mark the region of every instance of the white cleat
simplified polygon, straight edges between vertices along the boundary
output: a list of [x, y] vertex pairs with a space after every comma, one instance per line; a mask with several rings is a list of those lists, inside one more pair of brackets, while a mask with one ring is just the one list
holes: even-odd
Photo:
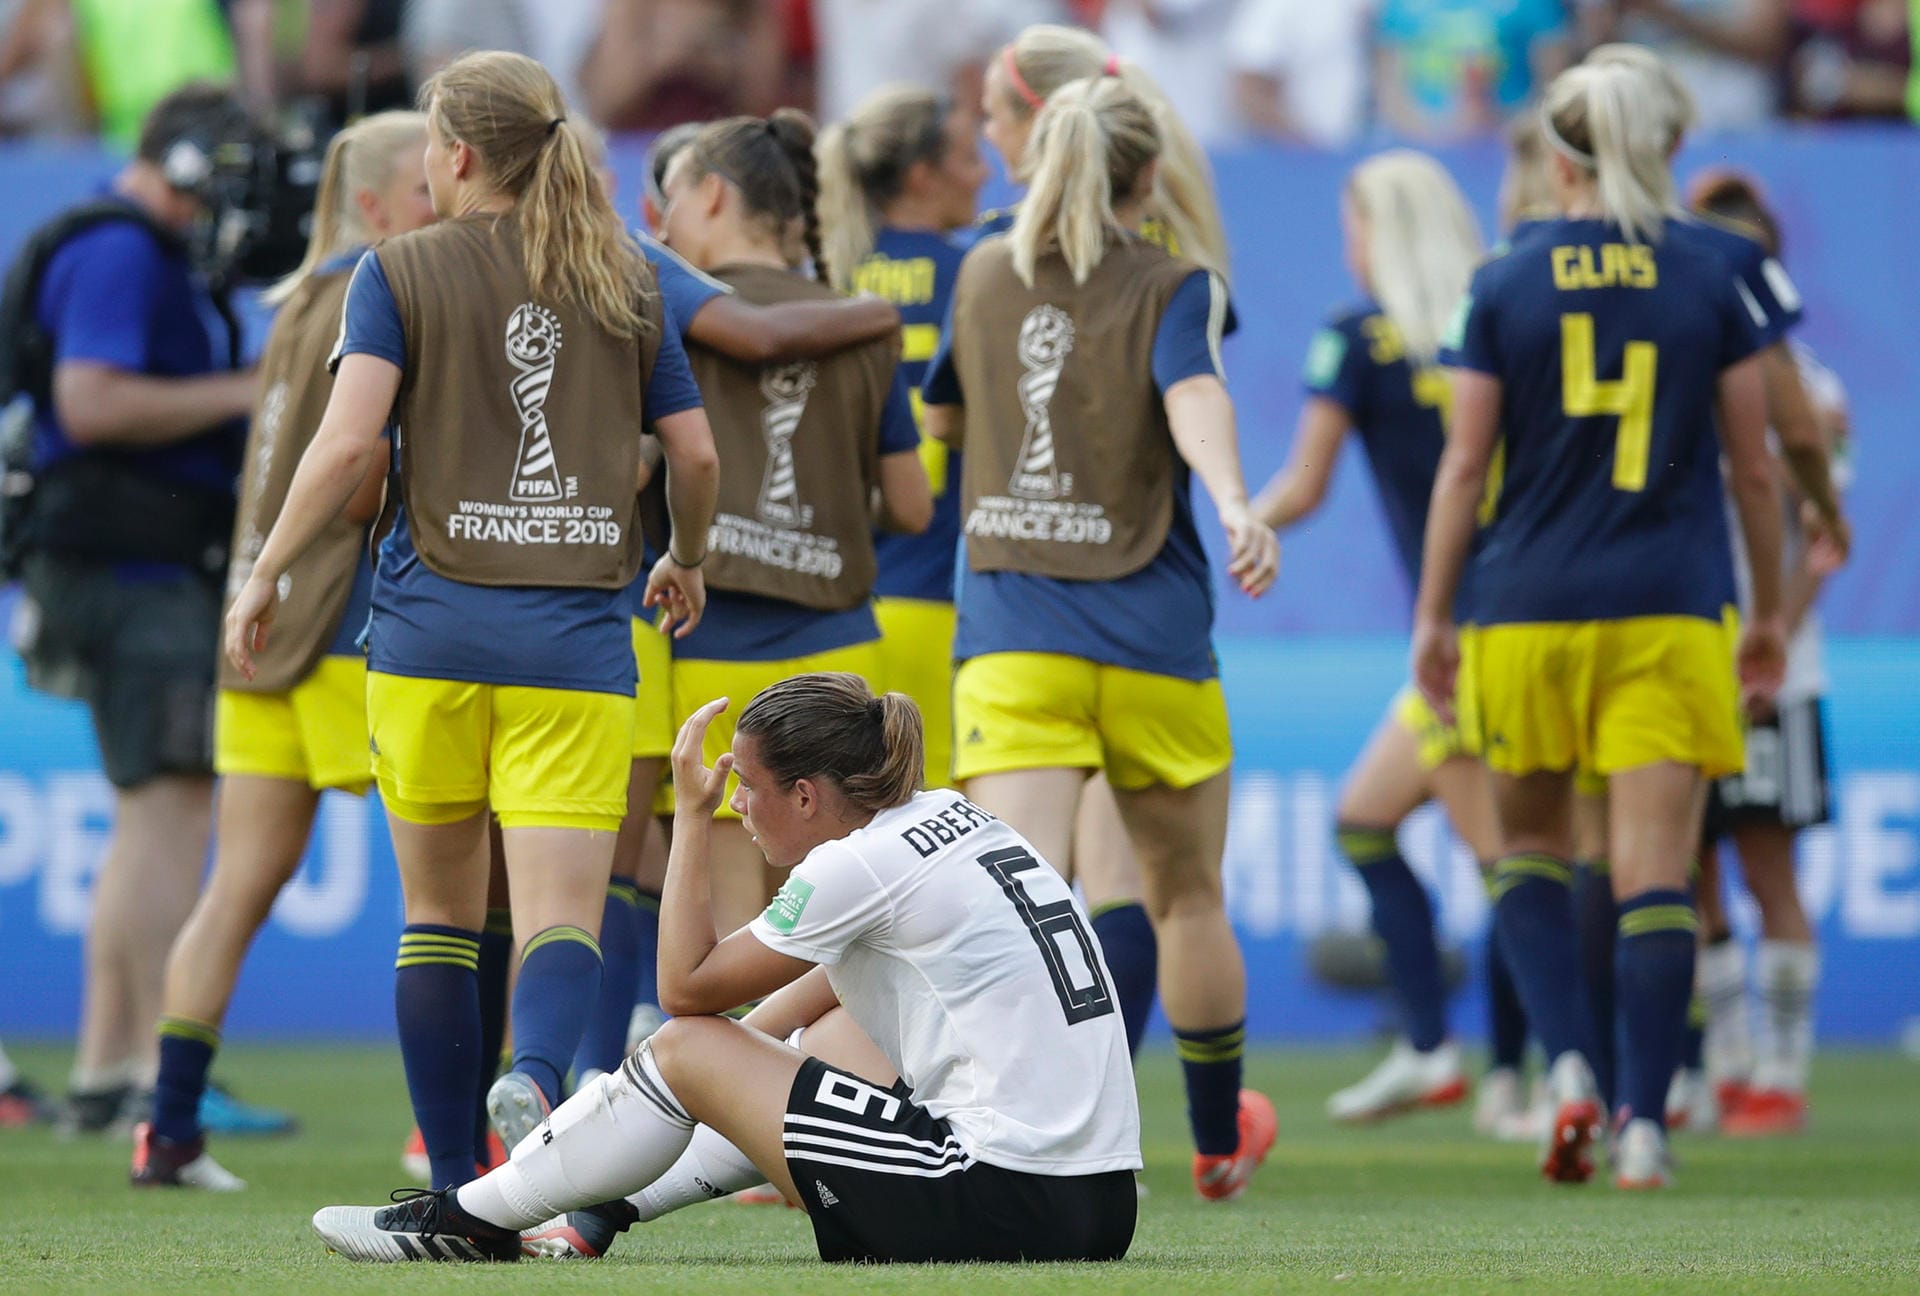
[[312, 1217], [312, 1226], [329, 1250], [355, 1262], [398, 1263], [418, 1261], [516, 1261], [521, 1255], [521, 1241], [518, 1232], [485, 1223], [459, 1209], [450, 1189], [432, 1193], [416, 1190], [385, 1207], [336, 1206], [323, 1208]]
[[1471, 1126], [1477, 1134], [1501, 1139], [1503, 1127], [1523, 1117], [1527, 1110], [1525, 1082], [1519, 1072], [1512, 1068], [1500, 1067], [1489, 1071], [1478, 1083]]
[[498, 1078], [489, 1089], [485, 1104], [492, 1127], [509, 1153], [550, 1115], [551, 1108], [544, 1094], [533, 1080], [523, 1072], [509, 1071]]
[[1396, 1042], [1389, 1054], [1362, 1080], [1331, 1095], [1326, 1106], [1331, 1119], [1342, 1124], [1376, 1121], [1413, 1110], [1449, 1106], [1466, 1099], [1468, 1086], [1457, 1045], [1449, 1041], [1424, 1054], [1403, 1040]]
[[1616, 1187], [1628, 1190], [1653, 1190], [1669, 1187], [1672, 1182], [1671, 1160], [1665, 1133], [1653, 1120], [1637, 1118], [1628, 1121], [1618, 1138], [1613, 1153]]
[[643, 1002], [636, 1004], [630, 1016], [626, 1044], [627, 1053], [631, 1054], [669, 1019], [655, 1004]]
[[1721, 1114], [1713, 1085], [1703, 1070], [1681, 1069], [1675, 1072], [1665, 1099], [1665, 1116], [1668, 1129], [1705, 1133], [1715, 1132], [1719, 1128]]

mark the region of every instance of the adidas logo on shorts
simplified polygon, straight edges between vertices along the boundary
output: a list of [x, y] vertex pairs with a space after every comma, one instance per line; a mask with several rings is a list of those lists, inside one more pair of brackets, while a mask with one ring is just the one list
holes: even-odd
[[977, 726], [973, 726], [970, 730], [965, 741], [971, 745], [976, 745], [984, 742], [984, 736], [981, 729]]
[[823, 1207], [832, 1207], [839, 1204], [839, 1199], [825, 1183], [816, 1178], [815, 1186], [818, 1197]]

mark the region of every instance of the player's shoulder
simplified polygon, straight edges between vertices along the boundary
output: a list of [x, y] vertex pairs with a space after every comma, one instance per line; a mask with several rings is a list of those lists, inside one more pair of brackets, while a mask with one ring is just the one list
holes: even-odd
[[56, 284], [77, 272], [120, 280], [137, 277], [150, 279], [185, 266], [177, 250], [167, 247], [150, 228], [130, 214], [125, 218], [104, 217], [78, 230], [60, 242], [48, 257], [42, 285]]
[[1743, 280], [1758, 272], [1767, 259], [1766, 251], [1757, 243], [1726, 224], [1712, 224], [1690, 218], [1676, 218], [1668, 221], [1661, 232], [1659, 255], [1669, 279], [1684, 274], [1707, 280], [1724, 280], [1730, 275]]
[[1689, 212], [1668, 222], [1668, 231], [1686, 246], [1703, 248], [1718, 254], [1736, 269], [1756, 266], [1766, 260], [1768, 255], [1756, 229], [1749, 224], [1712, 213]]
[[983, 210], [976, 218], [972, 227], [972, 236], [975, 241], [1004, 233], [1011, 229], [1017, 214], [1017, 207], [1012, 205]]
[[1338, 304], [1324, 315], [1321, 331], [1335, 333], [1350, 341], [1360, 340], [1369, 319], [1384, 318], [1380, 307], [1369, 298]]
[[633, 237], [643, 256], [654, 269], [656, 275], [662, 283], [678, 280], [690, 280], [716, 292], [730, 292], [726, 284], [695, 266], [667, 245], [644, 232], [635, 231]]

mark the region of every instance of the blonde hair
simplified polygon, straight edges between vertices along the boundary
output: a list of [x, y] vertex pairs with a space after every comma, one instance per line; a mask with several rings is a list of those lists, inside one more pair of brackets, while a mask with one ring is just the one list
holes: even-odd
[[556, 82], [537, 61], [505, 50], [467, 53], [437, 72], [421, 89], [421, 102], [442, 138], [463, 142], [476, 152], [493, 186], [514, 199], [523, 232], [526, 275], [536, 296], [576, 303], [605, 330], [623, 339], [637, 339], [648, 327], [643, 311], [653, 283], [643, 257], [597, 179], [584, 142], [569, 120]]
[[1668, 161], [1668, 122], [1656, 97], [1648, 94], [1644, 74], [1618, 62], [1578, 65], [1558, 75], [1548, 88], [1540, 110], [1543, 134], [1548, 144], [1575, 165], [1594, 176], [1603, 217], [1618, 226], [1628, 242], [1657, 241], [1668, 218], [1678, 212]]
[[260, 295], [268, 305], [281, 305], [326, 262], [370, 241], [371, 235], [357, 200], [362, 191], [380, 188], [389, 182], [407, 149], [424, 144], [426, 116], [414, 111], [389, 111], [366, 117], [340, 131], [328, 146], [316, 195], [307, 247], [299, 266]]
[[1009, 238], [1014, 269], [1024, 283], [1032, 287], [1038, 258], [1047, 251], [1057, 252], [1063, 257], [1076, 284], [1084, 283], [1103, 258], [1110, 236], [1126, 233], [1114, 214], [1115, 197], [1124, 198], [1134, 190], [1143, 171], [1160, 156], [1161, 143], [1152, 110], [1117, 78], [1097, 77], [1071, 83], [1053, 92], [1037, 118], [1028, 151], [1031, 168], [1028, 197], [1020, 204]]
[[923, 88], [909, 85], [885, 86], [861, 102], [844, 122], [825, 127], [815, 142], [819, 181], [818, 206], [825, 254], [837, 289], [850, 291], [855, 269], [873, 252], [876, 228], [887, 204], [900, 194], [910, 168], [922, 161], [938, 162], [947, 147], [944, 131], [952, 101]]
[[1638, 74], [1654, 100], [1654, 108], [1666, 134], [1666, 151], [1672, 152], [1696, 121], [1696, 107], [1690, 91], [1669, 63], [1655, 51], [1643, 45], [1617, 42], [1597, 46], [1586, 55], [1584, 62], [1589, 65], [1623, 67]]
[[[1100, 38], [1085, 30], [1050, 24], [1029, 26], [998, 55], [1009, 76], [1014, 110], [1023, 116], [1034, 116], [1060, 87], [1090, 77], [1106, 77], [1123, 83], [1151, 112], [1161, 144], [1161, 158], [1149, 212], [1166, 227], [1179, 254], [1226, 278], [1229, 269], [1227, 243], [1207, 156], [1158, 86], [1142, 68], [1113, 54]], [[1031, 144], [1017, 179], [1027, 181], [1033, 169]]]
[[1514, 119], [1507, 132], [1508, 160], [1501, 179], [1498, 198], [1499, 216], [1502, 228], [1509, 231], [1530, 213], [1552, 210], [1554, 202], [1548, 158], [1550, 151], [1537, 114], [1523, 113]]
[[1484, 250], [1478, 224], [1449, 173], [1430, 156], [1411, 150], [1393, 150], [1363, 161], [1350, 176], [1346, 192], [1367, 223], [1366, 250], [1370, 290], [1400, 334], [1410, 358], [1418, 365], [1430, 364]]

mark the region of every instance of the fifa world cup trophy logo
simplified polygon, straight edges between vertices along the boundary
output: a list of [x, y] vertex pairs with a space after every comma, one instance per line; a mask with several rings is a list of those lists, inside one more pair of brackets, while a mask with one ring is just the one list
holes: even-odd
[[771, 525], [797, 529], [808, 525], [811, 511], [803, 507], [799, 498], [792, 441], [803, 416], [809, 396], [817, 380], [817, 366], [812, 362], [797, 362], [768, 369], [761, 380], [761, 393], [768, 403], [761, 414], [767, 453], [766, 467], [757, 507], [759, 519]]
[[1031, 499], [1056, 499], [1063, 493], [1062, 477], [1057, 464], [1049, 406], [1056, 389], [1065, 360], [1074, 346], [1074, 327], [1071, 318], [1058, 307], [1047, 303], [1031, 310], [1021, 324], [1018, 345], [1019, 359], [1028, 372], [1018, 380], [1017, 391], [1025, 418], [1025, 430], [1008, 493]]
[[562, 489], [544, 406], [553, 382], [557, 352], [561, 347], [560, 320], [545, 308], [529, 303], [516, 307], [508, 320], [505, 338], [505, 354], [517, 372], [509, 387], [521, 425], [521, 438], [508, 498], [516, 502], [547, 502], [561, 499]]

